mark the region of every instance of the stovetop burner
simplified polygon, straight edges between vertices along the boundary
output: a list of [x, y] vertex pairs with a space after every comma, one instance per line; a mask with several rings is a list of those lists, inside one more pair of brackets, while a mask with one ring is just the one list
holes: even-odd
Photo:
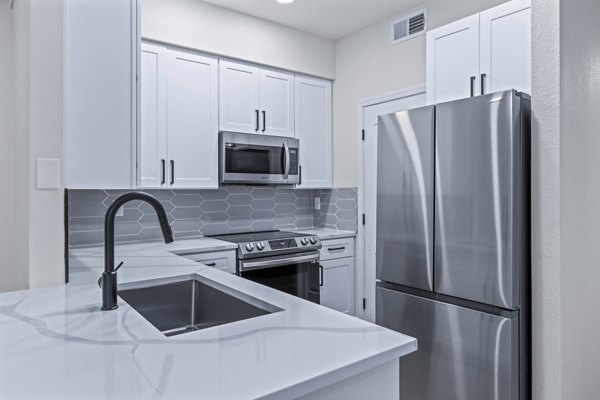
[[302, 252], [315, 251], [319, 250], [322, 246], [318, 237], [313, 235], [294, 232], [275, 230], [267, 231], [248, 232], [232, 234], [217, 235], [209, 236], [212, 238], [238, 244], [238, 259], [263, 257]]

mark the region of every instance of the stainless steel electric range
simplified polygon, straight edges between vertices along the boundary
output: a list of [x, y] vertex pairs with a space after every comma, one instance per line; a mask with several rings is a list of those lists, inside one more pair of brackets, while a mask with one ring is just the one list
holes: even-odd
[[320, 303], [320, 288], [323, 282], [323, 270], [320, 265], [319, 250], [322, 246], [318, 236], [299, 233], [274, 230], [270, 231], [252, 232], [211, 236], [213, 238], [238, 244], [236, 272], [239, 276], [313, 302]]

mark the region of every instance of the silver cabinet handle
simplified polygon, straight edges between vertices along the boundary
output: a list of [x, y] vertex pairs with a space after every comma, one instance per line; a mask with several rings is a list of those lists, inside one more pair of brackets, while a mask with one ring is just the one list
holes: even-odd
[[476, 78], [475, 76], [471, 76], [470, 79], [470, 97], [474, 97], [475, 93], [475, 84]]
[[166, 161], [165, 159], [161, 159], [161, 165], [162, 171], [161, 184], [165, 184], [166, 182]]
[[320, 274], [319, 279], [319, 285], [321, 288], [324, 284], [324, 269], [322, 265], [319, 265]]
[[481, 95], [484, 95], [486, 90], [486, 77], [487, 77], [486, 73], [482, 73], [481, 76]]
[[264, 133], [266, 130], [266, 111], [263, 110], [262, 112], [263, 120], [263, 125], [262, 132]]
[[259, 123], [259, 111], [257, 108], [255, 111], [256, 122], [255, 131], [258, 132], [260, 128]]
[[284, 179], [288, 179], [289, 175], [290, 163], [290, 155], [289, 148], [285, 142], [283, 143], [284, 149], [284, 158], [285, 156], [284, 165]]

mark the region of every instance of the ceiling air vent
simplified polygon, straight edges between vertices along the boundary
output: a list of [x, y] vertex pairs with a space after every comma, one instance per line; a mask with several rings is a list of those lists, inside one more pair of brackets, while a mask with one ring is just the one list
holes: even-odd
[[427, 26], [427, 9], [405, 16], [400, 19], [393, 22], [392, 25], [392, 44], [396, 44], [423, 34], [426, 32]]

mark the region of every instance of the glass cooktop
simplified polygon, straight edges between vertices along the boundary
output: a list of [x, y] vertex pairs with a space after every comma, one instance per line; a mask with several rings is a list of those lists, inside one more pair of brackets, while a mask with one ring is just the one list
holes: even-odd
[[309, 235], [300, 233], [276, 230], [268, 231], [249, 232], [233, 234], [218, 235], [208, 236], [215, 239], [231, 242], [233, 243], [252, 242], [269, 241], [279, 239], [283, 239], [296, 237], [300, 237], [311, 236]]

